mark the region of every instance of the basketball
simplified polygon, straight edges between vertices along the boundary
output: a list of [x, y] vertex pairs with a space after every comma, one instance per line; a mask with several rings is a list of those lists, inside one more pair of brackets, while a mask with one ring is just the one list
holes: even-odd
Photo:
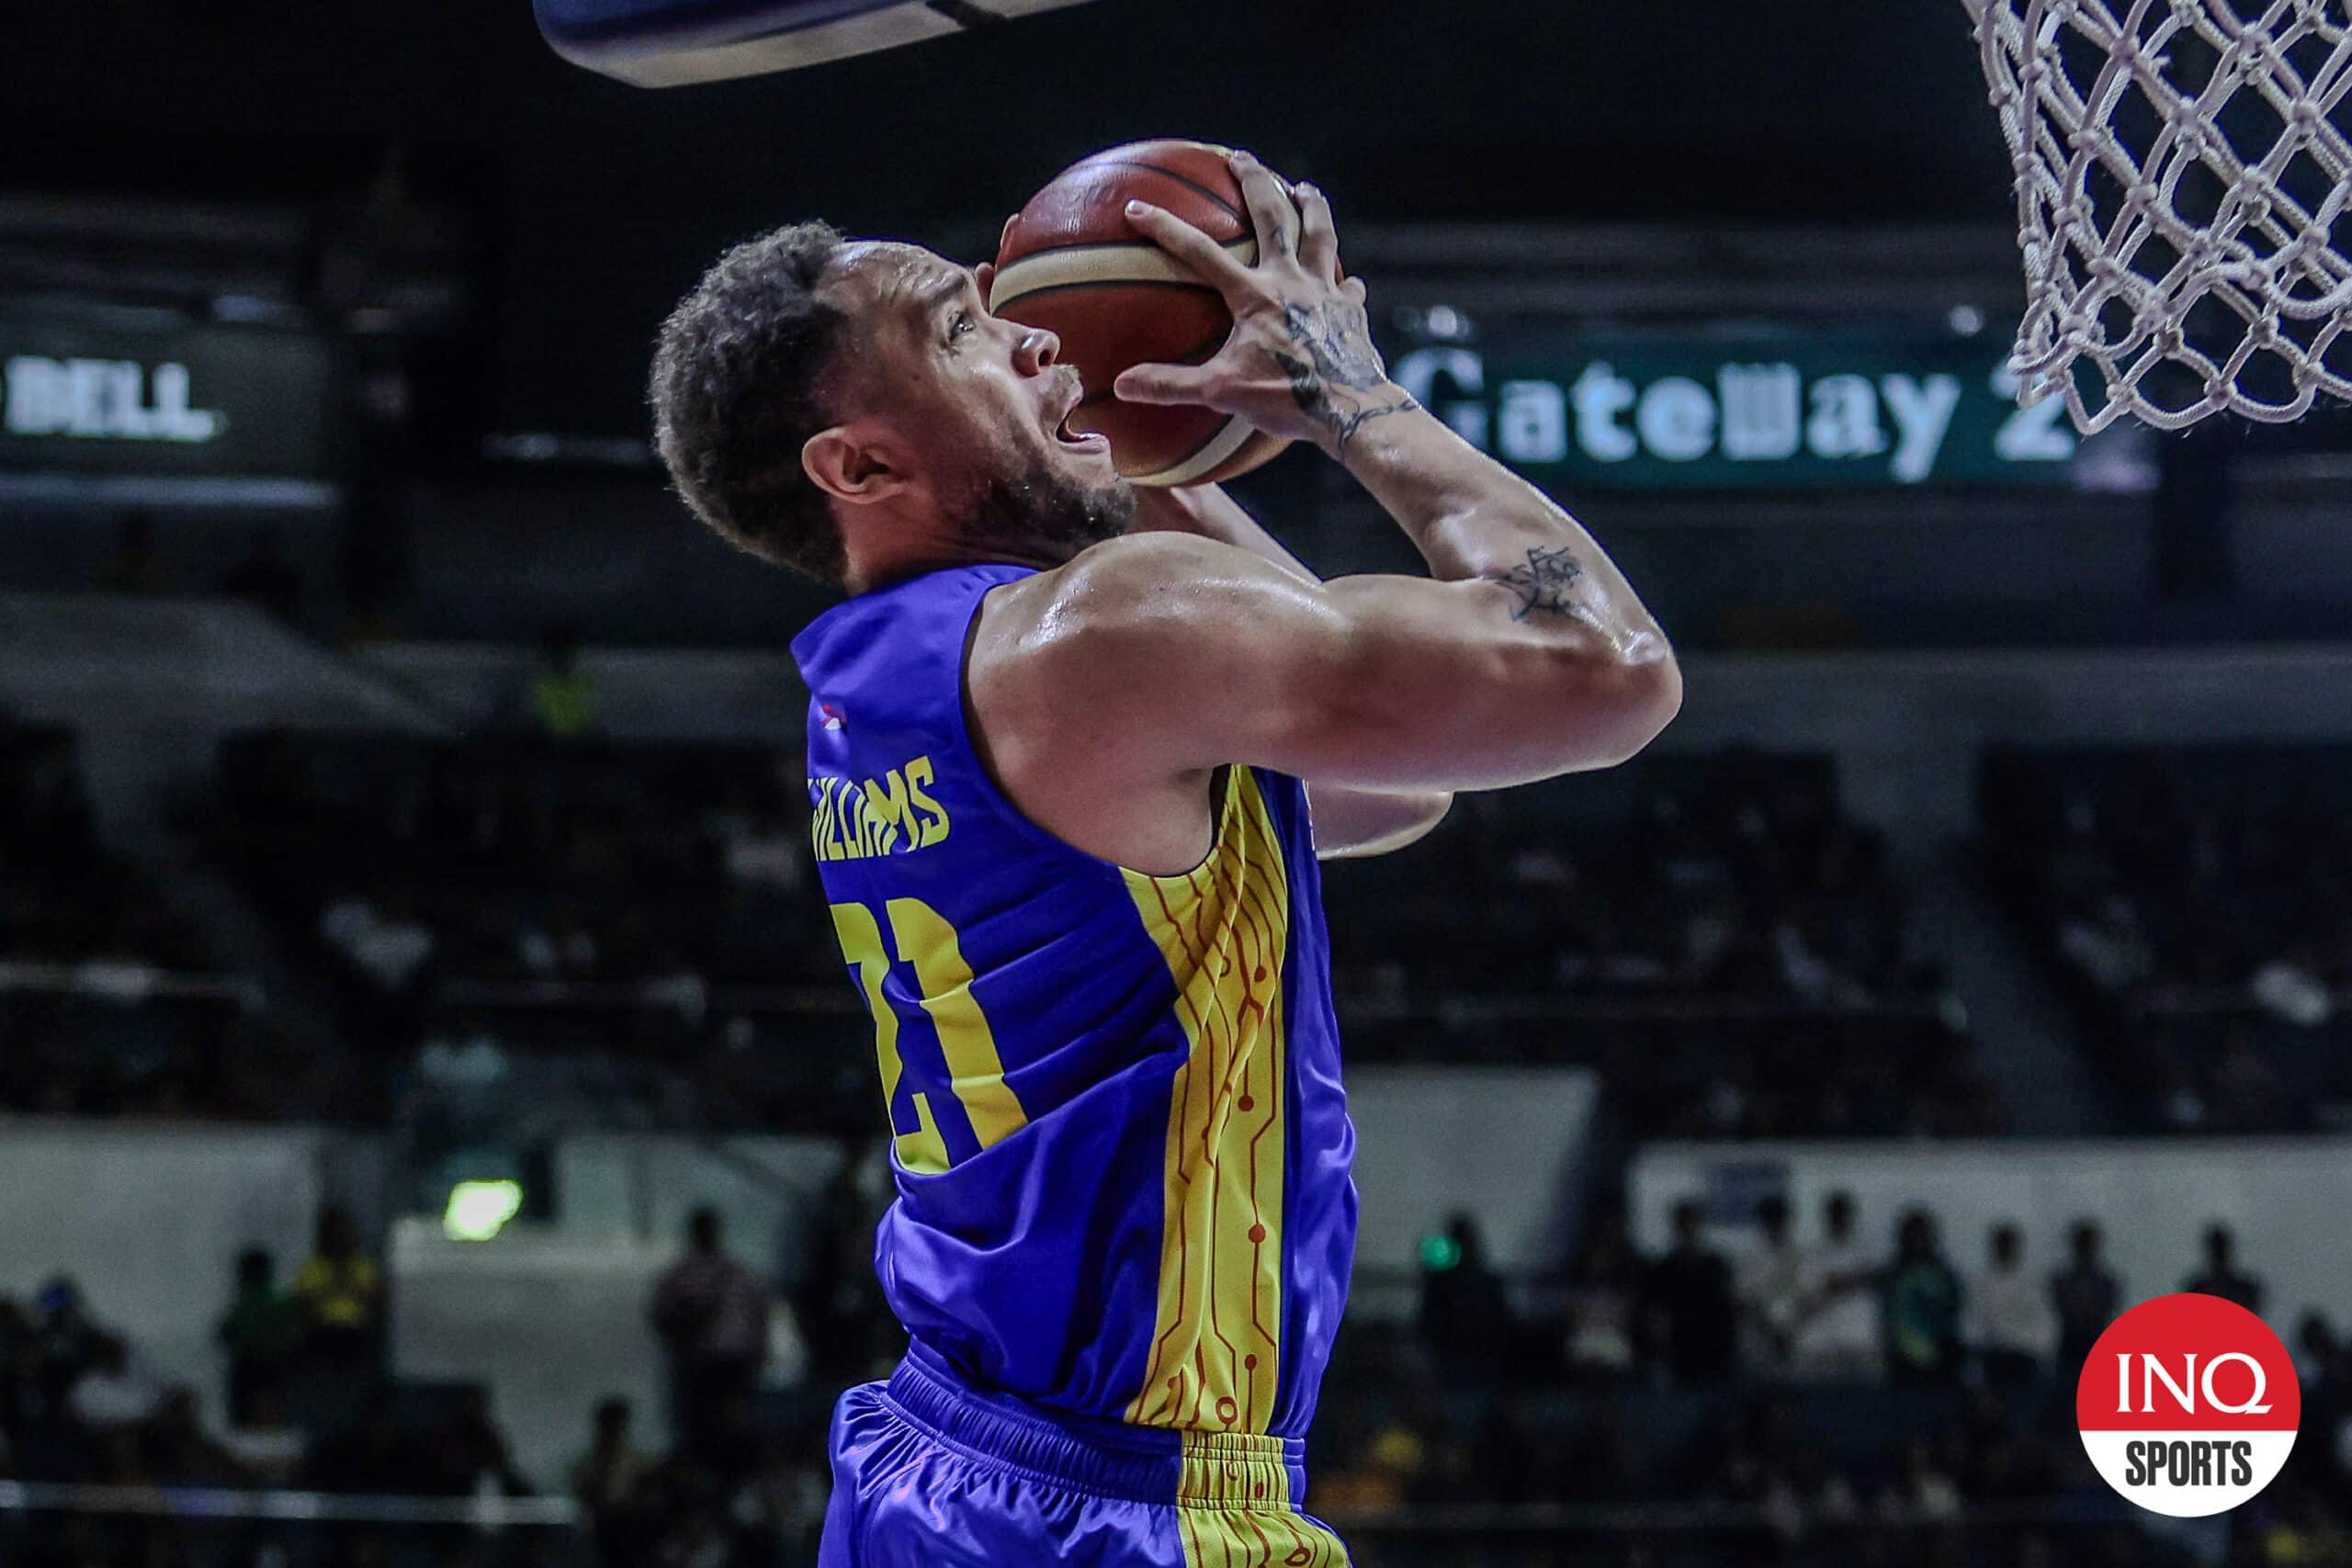
[[1261, 467], [1287, 445], [1205, 407], [1136, 405], [1117, 400], [1112, 383], [1128, 367], [1147, 363], [1198, 364], [1213, 356], [1227, 339], [1233, 321], [1218, 292], [1132, 228], [1124, 212], [1128, 200], [1146, 200], [1198, 227], [1246, 262], [1255, 264], [1257, 246], [1243, 197], [1222, 148], [1182, 139], [1130, 143], [1096, 153], [1058, 175], [1024, 206], [1006, 229], [989, 301], [993, 314], [1057, 334], [1063, 360], [1082, 373], [1086, 393], [1070, 426], [1108, 437], [1119, 473], [1139, 485], [1176, 486], [1220, 481]]

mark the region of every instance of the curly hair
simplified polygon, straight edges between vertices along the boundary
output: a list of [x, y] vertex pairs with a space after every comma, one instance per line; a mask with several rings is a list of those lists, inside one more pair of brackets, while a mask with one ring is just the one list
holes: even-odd
[[843, 237], [823, 221], [781, 228], [728, 250], [662, 325], [649, 385], [657, 447], [679, 491], [704, 522], [742, 550], [840, 586], [847, 567], [843, 543], [828, 499], [802, 470], [801, 449], [809, 436], [831, 424], [826, 385], [851, 317], [818, 298], [817, 287], [843, 247]]

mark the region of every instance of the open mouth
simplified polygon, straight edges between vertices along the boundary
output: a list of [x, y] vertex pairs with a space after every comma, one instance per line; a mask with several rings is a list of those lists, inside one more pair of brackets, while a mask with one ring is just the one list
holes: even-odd
[[1049, 427], [1055, 440], [1066, 449], [1085, 454], [1106, 454], [1110, 448], [1107, 437], [1099, 433], [1080, 431], [1073, 428], [1072, 423], [1082, 404], [1082, 389], [1073, 381], [1069, 391], [1069, 405]]
[[1099, 433], [1073, 431], [1070, 422], [1075, 415], [1074, 410], [1071, 415], [1067, 415], [1056, 427], [1054, 433], [1057, 441], [1066, 448], [1081, 453], [1107, 453], [1109, 446], [1108, 438]]

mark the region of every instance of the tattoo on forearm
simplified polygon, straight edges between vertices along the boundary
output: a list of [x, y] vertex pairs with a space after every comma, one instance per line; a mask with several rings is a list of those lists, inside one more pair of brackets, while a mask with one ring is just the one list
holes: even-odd
[[1527, 563], [1513, 569], [1498, 580], [1519, 595], [1521, 603], [1513, 615], [1514, 620], [1525, 620], [1539, 611], [1589, 620], [1588, 611], [1569, 597], [1570, 587], [1586, 573], [1566, 548], [1529, 548]]

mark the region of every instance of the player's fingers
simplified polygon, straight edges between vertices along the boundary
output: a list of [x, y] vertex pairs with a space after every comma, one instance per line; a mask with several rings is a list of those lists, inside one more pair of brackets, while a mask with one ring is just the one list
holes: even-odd
[[1250, 270], [1204, 231], [1162, 209], [1142, 201], [1129, 201], [1125, 212], [1130, 224], [1194, 272], [1201, 279], [1223, 291], [1248, 282]]
[[1171, 364], [1148, 364], [1135, 366], [1119, 374], [1114, 385], [1114, 395], [1122, 401], [1150, 404], [1189, 404], [1202, 401], [1202, 392], [1211, 378], [1203, 367]]
[[1261, 262], [1268, 256], [1290, 256], [1298, 249], [1299, 215], [1283, 183], [1252, 155], [1245, 152], [1234, 152], [1229, 160], [1240, 186], [1258, 239]]
[[1302, 183], [1295, 187], [1302, 225], [1299, 251], [1300, 262], [1317, 276], [1335, 284], [1339, 281], [1338, 244], [1329, 204], [1317, 186]]
[[975, 283], [982, 301], [992, 306], [990, 296], [992, 284], [997, 269], [993, 262], [981, 262], [975, 268]]
[[1356, 304], [1363, 305], [1367, 299], [1367, 290], [1363, 280], [1358, 276], [1351, 276], [1340, 284], [1341, 292]]

